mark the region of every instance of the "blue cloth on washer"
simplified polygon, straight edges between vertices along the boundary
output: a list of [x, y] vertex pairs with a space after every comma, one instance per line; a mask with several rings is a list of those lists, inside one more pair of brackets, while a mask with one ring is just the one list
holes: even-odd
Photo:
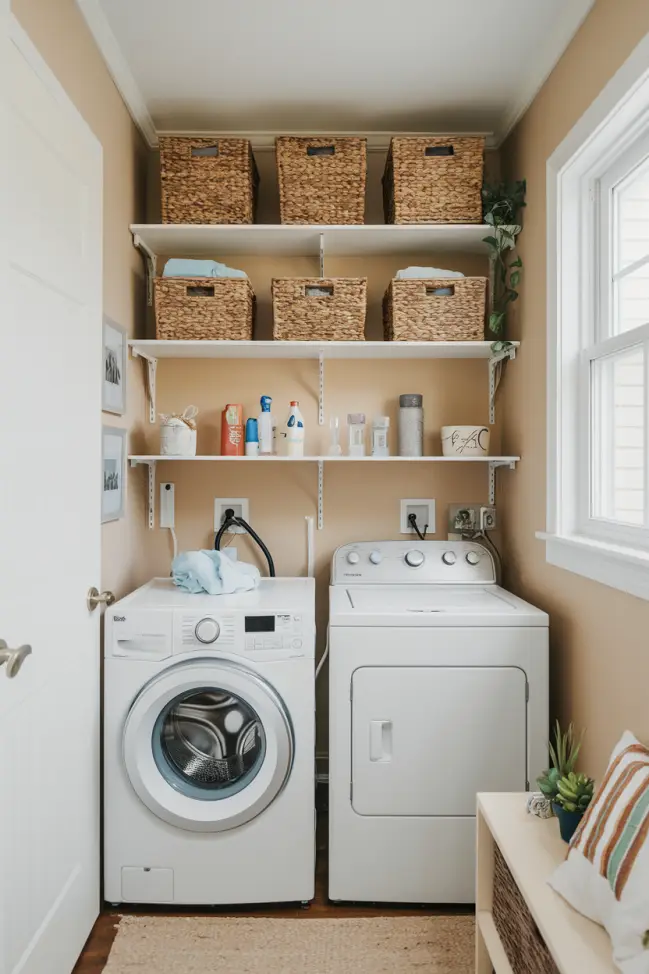
[[191, 594], [206, 593], [212, 595], [229, 594], [250, 591], [258, 587], [260, 582], [260, 574], [257, 567], [243, 562], [233, 561], [221, 552], [214, 550], [202, 550], [181, 553], [172, 561], [172, 577], [175, 585], [182, 590]]
[[247, 278], [247, 274], [241, 270], [231, 268], [226, 265], [213, 260], [183, 259], [171, 258], [166, 262], [163, 272], [163, 277], [176, 277], [189, 278], [193, 277], [206, 278], [210, 277], [219, 278]]

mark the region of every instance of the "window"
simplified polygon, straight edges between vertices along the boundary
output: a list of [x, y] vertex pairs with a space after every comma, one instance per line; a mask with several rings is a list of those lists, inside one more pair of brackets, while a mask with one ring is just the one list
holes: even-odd
[[649, 599], [649, 136], [649, 35], [616, 75], [548, 162], [548, 527], [543, 534], [548, 562]]

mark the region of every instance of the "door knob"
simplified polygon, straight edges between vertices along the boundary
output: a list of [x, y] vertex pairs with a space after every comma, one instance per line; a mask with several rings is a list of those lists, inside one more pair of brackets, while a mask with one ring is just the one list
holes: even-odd
[[0, 666], [6, 663], [6, 674], [9, 679], [14, 678], [19, 672], [26, 657], [32, 653], [32, 647], [29, 645], [21, 645], [18, 649], [14, 650], [9, 649], [6, 642], [0, 639]]
[[116, 599], [113, 593], [109, 591], [99, 592], [97, 588], [93, 587], [89, 589], [87, 597], [87, 604], [90, 611], [93, 611], [98, 605], [103, 604], [110, 607], [116, 600]]

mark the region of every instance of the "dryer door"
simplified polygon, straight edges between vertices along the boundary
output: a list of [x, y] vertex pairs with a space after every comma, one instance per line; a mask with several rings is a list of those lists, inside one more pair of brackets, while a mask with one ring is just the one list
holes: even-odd
[[352, 802], [354, 810], [361, 815], [394, 816], [475, 816], [477, 792], [526, 791], [526, 678], [523, 671], [515, 667], [412, 667], [365, 667], [355, 670], [352, 680]]
[[162, 820], [191, 831], [219, 831], [234, 828], [258, 816], [281, 791], [291, 771], [295, 743], [290, 718], [281, 698], [264, 679], [242, 666], [230, 661], [201, 659], [177, 664], [149, 682], [134, 700], [124, 725], [123, 750], [126, 769], [133, 788], [146, 806]]

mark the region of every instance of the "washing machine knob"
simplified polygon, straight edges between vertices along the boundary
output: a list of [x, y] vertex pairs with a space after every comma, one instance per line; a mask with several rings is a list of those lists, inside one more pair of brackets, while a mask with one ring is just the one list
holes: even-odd
[[347, 562], [350, 564], [355, 565], [359, 563], [360, 557], [358, 551], [350, 551], [347, 555]]
[[443, 563], [448, 566], [455, 564], [456, 560], [456, 554], [452, 551], [448, 551], [443, 553], [442, 558]]
[[369, 558], [370, 562], [375, 565], [379, 565], [382, 561], [383, 557], [381, 552], [377, 550], [370, 552]]
[[425, 556], [420, 550], [411, 550], [406, 553], [405, 558], [406, 564], [411, 567], [420, 567], [424, 564]]
[[472, 566], [476, 566], [479, 562], [481, 558], [480, 552], [474, 551], [469, 551], [466, 555], [466, 560], [468, 564]]
[[206, 617], [197, 622], [195, 629], [195, 636], [202, 644], [210, 644], [216, 641], [220, 634], [220, 625], [212, 618]]

